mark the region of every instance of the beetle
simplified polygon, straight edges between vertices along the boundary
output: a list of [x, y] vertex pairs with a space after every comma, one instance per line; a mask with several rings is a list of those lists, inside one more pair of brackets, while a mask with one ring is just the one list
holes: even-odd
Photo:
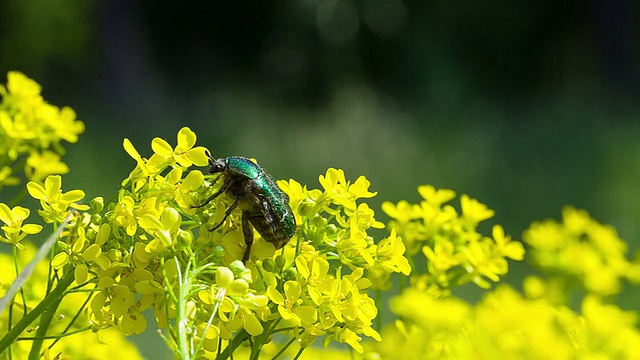
[[239, 156], [233, 156], [215, 159], [207, 152], [209, 159], [209, 174], [221, 174], [215, 181], [223, 180], [221, 187], [204, 202], [200, 207], [204, 206], [225, 192], [234, 199], [233, 203], [228, 207], [221, 222], [209, 230], [213, 231], [220, 227], [231, 213], [237, 208], [242, 211], [242, 229], [246, 247], [242, 260], [244, 264], [249, 258], [253, 241], [253, 227], [261, 235], [263, 239], [273, 244], [276, 250], [285, 246], [296, 233], [296, 223], [294, 214], [289, 205], [289, 197], [277, 185], [272, 177], [257, 164], [247, 158]]

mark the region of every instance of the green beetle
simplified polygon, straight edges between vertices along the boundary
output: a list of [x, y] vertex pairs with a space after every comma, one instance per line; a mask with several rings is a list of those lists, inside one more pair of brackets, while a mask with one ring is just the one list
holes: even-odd
[[242, 261], [246, 263], [249, 258], [253, 241], [253, 234], [252, 225], [263, 239], [273, 244], [276, 249], [283, 248], [296, 233], [296, 224], [295, 217], [289, 205], [289, 197], [276, 184], [273, 178], [260, 167], [248, 158], [237, 156], [215, 159], [208, 153], [209, 159], [209, 174], [220, 173], [220, 177], [215, 181], [223, 180], [222, 186], [201, 205], [202, 207], [224, 193], [234, 198], [232, 205], [226, 210], [223, 220], [209, 231], [218, 229], [235, 208], [239, 208], [242, 212], [242, 229], [246, 246]]

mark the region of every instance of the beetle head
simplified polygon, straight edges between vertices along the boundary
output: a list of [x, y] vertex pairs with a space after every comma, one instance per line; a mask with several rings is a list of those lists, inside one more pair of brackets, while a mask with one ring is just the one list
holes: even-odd
[[211, 156], [207, 149], [206, 153], [208, 160], [210, 168], [209, 169], [209, 173], [212, 174], [222, 172], [226, 170], [227, 163], [226, 158], [224, 158], [216, 159]]

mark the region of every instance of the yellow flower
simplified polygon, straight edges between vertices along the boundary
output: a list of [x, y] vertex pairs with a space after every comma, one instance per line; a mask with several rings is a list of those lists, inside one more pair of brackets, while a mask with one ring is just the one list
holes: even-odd
[[198, 203], [196, 203], [198, 200], [196, 190], [204, 184], [205, 178], [201, 171], [197, 170], [190, 171], [186, 177], [182, 178], [183, 172], [182, 168], [174, 168], [164, 177], [158, 175], [155, 179], [154, 187], [161, 189], [164, 194], [169, 197], [174, 199], [182, 211], [188, 214], [195, 214]]
[[511, 241], [511, 237], [505, 234], [503, 227], [500, 225], [494, 225], [492, 231], [493, 238], [497, 245], [497, 251], [500, 256], [504, 256], [510, 258], [514, 260], [523, 260], [525, 251], [522, 243], [515, 241]]
[[383, 211], [390, 217], [397, 221], [398, 224], [405, 224], [413, 220], [417, 220], [421, 217], [419, 205], [412, 204], [405, 200], [401, 200], [396, 204], [391, 203], [393, 202], [387, 201], [383, 202], [381, 207]]
[[475, 199], [470, 198], [470, 197], [464, 194], [460, 198], [463, 217], [468, 220], [474, 225], [480, 222], [490, 218], [494, 216], [495, 212], [486, 206]]
[[418, 187], [418, 192], [426, 202], [435, 207], [440, 207], [455, 197], [455, 191], [448, 189], [437, 189], [431, 185], [422, 185]]
[[20, 148], [23, 141], [27, 141], [36, 140], [38, 137], [38, 132], [39, 128], [28, 122], [24, 121], [26, 119], [21, 115], [17, 115], [13, 117], [6, 111], [0, 111], [0, 126], [4, 132], [7, 150], [3, 149], [9, 153], [9, 158], [15, 160], [18, 156], [20, 152], [24, 152]]
[[306, 187], [303, 189], [302, 185], [293, 179], [287, 180], [278, 180], [277, 185], [288, 195], [289, 199], [289, 204], [293, 211], [296, 216], [297, 224], [302, 222], [300, 215], [303, 211], [300, 208], [301, 202], [308, 197]]
[[393, 312], [405, 318], [409, 321], [415, 323], [423, 329], [429, 329], [429, 333], [450, 329], [461, 329], [468, 318], [471, 308], [467, 303], [455, 298], [435, 299], [427, 293], [416, 289], [411, 288], [404, 291], [401, 295], [391, 299], [390, 306]]
[[[10, 177], [11, 173], [16, 173], [23, 167], [27, 179], [40, 183], [46, 176], [54, 174], [62, 174], [68, 172], [68, 167], [59, 159], [64, 152], [61, 141], [76, 142], [79, 134], [84, 131], [84, 123], [75, 119], [75, 114], [72, 109], [66, 107], [61, 109], [44, 101], [40, 94], [40, 86], [33, 80], [18, 72], [9, 72], [6, 89], [0, 85], [0, 94], [2, 98], [0, 105], [0, 155], [9, 162], [19, 162], [10, 167], [8, 163], [0, 164], [0, 185], [16, 185], [20, 181], [15, 177]], [[27, 156], [26, 161], [20, 157]]]
[[135, 204], [133, 198], [129, 196], [125, 196], [116, 204], [112, 215], [114, 228], [123, 227], [125, 228], [125, 232], [128, 236], [132, 236], [136, 233], [137, 229], [137, 221], [134, 215], [134, 210]]
[[370, 181], [363, 176], [359, 176], [354, 183], [348, 186], [348, 192], [355, 198], [371, 198], [377, 195], [377, 192], [369, 192]]
[[284, 285], [284, 296], [271, 285], [267, 290], [267, 295], [274, 303], [278, 304], [278, 311], [284, 320], [289, 321], [295, 326], [303, 324], [310, 324], [316, 322], [318, 317], [317, 312], [314, 307], [306, 305], [301, 305], [302, 301], [301, 297], [302, 291], [300, 283], [293, 281], [287, 281]]
[[43, 186], [35, 182], [29, 182], [27, 185], [27, 190], [32, 197], [40, 201], [43, 210], [37, 210], [46, 222], [50, 223], [55, 221], [62, 222], [65, 217], [69, 207], [79, 210], [88, 210], [89, 206], [74, 203], [82, 199], [85, 195], [82, 190], [72, 190], [65, 193], [61, 192], [61, 177], [57, 175], [51, 175], [46, 178]]
[[[389, 223], [388, 227], [400, 236], [406, 249], [406, 256], [410, 262], [416, 254], [422, 252], [427, 261], [427, 274], [417, 274], [412, 280], [417, 285], [430, 289], [436, 293], [448, 293], [451, 287], [471, 281], [485, 288], [490, 286], [485, 277], [498, 282], [500, 275], [504, 275], [508, 268], [507, 258], [522, 260], [524, 252], [522, 245], [504, 234], [503, 228], [497, 224], [493, 229], [494, 239], [485, 237], [476, 230], [480, 222], [493, 216], [494, 212], [484, 205], [464, 194], [460, 199], [462, 214], [458, 214], [455, 208], [446, 203], [455, 197], [455, 192], [447, 189], [437, 189], [430, 185], [420, 185], [418, 191], [424, 200], [417, 204], [401, 201], [395, 206], [390, 203], [383, 204], [383, 209], [393, 218]], [[435, 285], [441, 289], [434, 289]]]
[[9, 71], [7, 77], [7, 90], [13, 95], [28, 98], [32, 97], [36, 97], [40, 94], [41, 90], [41, 86], [33, 80], [25, 76], [23, 73], [15, 71]]
[[5, 166], [1, 168], [0, 169], [0, 189], [5, 186], [14, 186], [20, 183], [20, 179], [14, 176], [12, 176], [12, 170], [9, 166]]
[[411, 270], [408, 260], [404, 257], [405, 247], [401, 238], [396, 235], [395, 229], [392, 229], [389, 236], [378, 243], [376, 247], [376, 258], [375, 256], [376, 263], [378, 263], [389, 272], [400, 272], [407, 276], [410, 274]]
[[[354, 211], [356, 208], [355, 200], [348, 191], [348, 184], [345, 177], [344, 171], [341, 169], [329, 168], [325, 175], [319, 175], [319, 181], [324, 190], [324, 195], [328, 197], [337, 204], [342, 206], [349, 211]], [[331, 211], [331, 208], [325, 207], [325, 210]]]
[[133, 170], [131, 172], [128, 178], [123, 181], [123, 185], [127, 184], [128, 181], [132, 181], [137, 189], [143, 185], [137, 184], [137, 182], [141, 182], [143, 184], [147, 181], [147, 177], [154, 176], [172, 163], [168, 158], [155, 154], [148, 160], [143, 158], [135, 148], [128, 138], [123, 139], [123, 147], [128, 154], [137, 162], [137, 167]]
[[146, 232], [153, 236], [153, 240], [147, 245], [147, 251], [152, 252], [159, 252], [172, 246], [176, 240], [182, 221], [181, 215], [173, 207], [166, 207], [159, 218], [156, 217], [150, 214], [146, 214], [139, 218], [138, 223]]
[[59, 154], [46, 150], [41, 153], [34, 152], [30, 154], [26, 161], [25, 172], [26, 175], [29, 180], [40, 183], [49, 175], [61, 174], [65, 174], [69, 172], [68, 166], [60, 160], [61, 158]]
[[84, 123], [76, 120], [76, 114], [74, 110], [68, 107], [64, 107], [59, 110], [55, 107], [55, 118], [50, 121], [49, 124], [54, 131], [57, 141], [57, 138], [73, 143], [77, 142], [80, 134], [84, 132], [85, 128]]
[[465, 253], [467, 264], [466, 269], [470, 273], [464, 277], [468, 278], [482, 288], [489, 288], [490, 284], [482, 277], [486, 277], [495, 282], [499, 281], [499, 275], [503, 275], [507, 273], [508, 269], [508, 265], [506, 261], [503, 257], [494, 257], [491, 253], [491, 245], [487, 242], [474, 241], [469, 244], [468, 249]]
[[203, 147], [193, 147], [196, 142], [196, 134], [187, 127], [183, 127], [179, 132], [177, 138], [177, 144], [175, 148], [172, 148], [170, 144], [161, 138], [155, 138], [152, 142], [152, 148], [155, 154], [159, 155], [166, 158], [173, 158], [174, 161], [184, 168], [188, 167], [194, 164], [197, 166], [206, 166], [208, 163], [208, 157], [206, 154], [206, 149]]
[[453, 244], [449, 241], [444, 240], [436, 242], [436, 243], [433, 249], [428, 246], [423, 247], [423, 252], [429, 262], [428, 265], [434, 274], [437, 274], [447, 270], [461, 263], [464, 258], [461, 253], [455, 253]]
[[151, 145], [154, 153], [148, 160], [142, 157], [128, 139], [124, 139], [123, 146], [126, 152], [137, 162], [137, 166], [130, 174], [128, 178], [123, 181], [123, 185], [131, 183], [137, 191], [139, 189], [150, 180], [150, 177], [160, 174], [166, 168], [172, 166], [177, 166], [184, 169], [192, 165], [201, 166], [206, 166], [208, 162], [207, 150], [203, 147], [194, 147], [196, 140], [196, 134], [188, 128], [184, 126], [179, 132], [177, 137], [178, 143], [175, 149], [166, 141], [160, 138], [154, 138]]
[[640, 351], [637, 347], [638, 341], [640, 341], [640, 333], [636, 326], [638, 319], [638, 314], [632, 311], [625, 311], [614, 305], [609, 304], [605, 304], [597, 297], [592, 295], [584, 298], [582, 305], [582, 312], [584, 319], [583, 325], [579, 330], [574, 332], [578, 344], [581, 352], [608, 355], [609, 358], [630, 359], [634, 359], [640, 357]]
[[268, 308], [268, 298], [262, 295], [254, 296], [248, 288], [246, 293], [237, 299], [233, 299], [229, 296], [225, 297], [221, 304], [219, 313], [220, 319], [219, 327], [221, 331], [221, 338], [228, 339], [231, 332], [234, 332], [243, 327], [250, 335], [255, 336], [262, 334], [264, 329], [258, 317], [265, 319], [269, 316], [270, 312]]
[[1, 227], [4, 232], [4, 237], [0, 236], [0, 241], [15, 245], [21, 248], [22, 246], [19, 244], [26, 236], [39, 233], [42, 229], [42, 225], [32, 224], [23, 224], [24, 220], [26, 220], [30, 214], [30, 210], [16, 205], [13, 209], [9, 208], [6, 204], [0, 202], [0, 219], [5, 225]]

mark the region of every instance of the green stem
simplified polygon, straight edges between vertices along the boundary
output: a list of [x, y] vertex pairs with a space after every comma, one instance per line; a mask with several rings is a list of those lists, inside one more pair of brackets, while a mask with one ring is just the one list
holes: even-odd
[[[67, 271], [61, 279], [58, 284], [32, 311], [27, 314], [5, 335], [0, 340], [0, 353], [2, 353], [16, 340], [19, 335], [41, 315], [46, 312], [49, 312], [51, 316], [52, 316], [65, 291], [70, 285], [74, 279], [73, 271]], [[35, 341], [32, 350], [37, 346]], [[43, 326], [42, 320], [40, 326]]]
[[216, 358], [216, 360], [222, 360], [230, 358], [232, 355], [234, 350], [244, 342], [249, 336], [249, 334], [243, 328], [236, 333], [227, 346]]
[[[91, 330], [91, 326], [86, 326], [86, 327], [70, 332], [65, 333], [60, 335], [56, 335], [44, 336], [43, 339], [48, 340], [59, 340], [63, 338], [81, 333], [87, 331]], [[37, 339], [34, 337], [19, 337], [18, 336], [17, 341], [32, 341]], [[50, 348], [54, 345], [53, 344], [49, 346]]]
[[[76, 313], [69, 323], [62, 332], [61, 334], [56, 336], [53, 343], [48, 346], [51, 348], [62, 338], [73, 334], [91, 329], [91, 326], [87, 326], [86, 328], [70, 332], [69, 331], [75, 323], [78, 318], [83, 314], [83, 308], [84, 310], [92, 297], [93, 293], [90, 294]], [[69, 293], [72, 291], [68, 292]]]
[[31, 360], [38, 360], [40, 357], [41, 350], [48, 330], [52, 320], [59, 305], [63, 298], [58, 298], [52, 303], [51, 307], [47, 309], [43, 312], [38, 325], [37, 329], [31, 348], [28, 359]]
[[[16, 246], [12, 246], [13, 257], [14, 261], [14, 266], [16, 277], [17, 280], [20, 276], [20, 272], [18, 264], [18, 249]], [[27, 313], [28, 310], [27, 305], [26, 297], [24, 293], [24, 289], [21, 285], [19, 288], [20, 295], [22, 299], [23, 307], [23, 313]], [[0, 307], [0, 311], [2, 311], [2, 307]]]
[[[178, 293], [176, 325], [178, 330], [178, 342], [177, 340], [179, 358], [182, 360], [188, 360], [191, 358], [188, 344], [187, 333], [187, 324], [188, 320], [187, 311], [187, 301], [191, 287], [190, 280], [190, 276], [189, 272], [191, 263], [188, 263], [183, 274], [180, 270], [180, 265], [177, 266], [177, 272], [179, 288]], [[177, 257], [176, 260], [175, 258], [176, 264], [179, 264]]]
[[[37, 265], [47, 254], [60, 235], [64, 227], [69, 221], [70, 217], [68, 216], [62, 224], [54, 233], [50, 235], [44, 243], [40, 247], [31, 261], [23, 269], [4, 296], [5, 297], [0, 298], [0, 313], [4, 312], [4, 309], [18, 292], [20, 291], [27, 280], [34, 272]], [[47, 282], [49, 285], [52, 280], [48, 280]], [[48, 285], [46, 294], [48, 294], [49, 287]], [[14, 254], [14, 259], [17, 257]]]
[[302, 353], [306, 348], [307, 347], [301, 347], [293, 359], [294, 360], [296, 360], [300, 357]]
[[255, 343], [253, 344], [250, 356], [250, 360], [258, 360], [261, 350], [263, 346], [267, 339], [271, 336], [281, 319], [282, 318], [278, 318], [267, 322], [267, 323], [262, 334], [261, 334], [255, 338]]
[[[55, 255], [55, 241], [50, 245], [49, 254], [49, 258], [47, 278], [47, 284], [46, 293], [48, 294], [50, 291], [54, 281], [53, 272], [54, 270], [51, 261]], [[59, 235], [70, 219], [70, 214], [69, 212], [63, 223], [63, 226], [58, 226], [57, 222], [54, 215], [53, 226], [54, 234], [58, 234], [54, 239], [59, 239]]]
[[217, 314], [220, 303], [224, 300], [226, 293], [226, 288], [220, 288], [216, 294], [214, 305], [211, 314], [207, 323], [204, 329], [203, 334], [200, 340], [194, 350], [194, 353], [198, 353], [202, 347], [206, 338], [206, 335], [212, 324], [213, 320]]
[[280, 350], [272, 359], [273, 360], [275, 360], [279, 358], [293, 343], [296, 339], [295, 335], [294, 337], [293, 335], [289, 342], [283, 346]]
[[[174, 291], [172, 283], [169, 279], [167, 274], [165, 261], [164, 258], [160, 258], [161, 265], [161, 269], [164, 281], [166, 292], [165, 296], [167, 304], [171, 302], [177, 304], [178, 300]], [[177, 336], [174, 329], [170, 326], [167, 328], [168, 333], [168, 337], [162, 337], [167, 340], [167, 345], [176, 351], [173, 346], [168, 340], [169, 338], [177, 344]], [[173, 317], [170, 313], [170, 306], [164, 306], [165, 318], [170, 319]]]

